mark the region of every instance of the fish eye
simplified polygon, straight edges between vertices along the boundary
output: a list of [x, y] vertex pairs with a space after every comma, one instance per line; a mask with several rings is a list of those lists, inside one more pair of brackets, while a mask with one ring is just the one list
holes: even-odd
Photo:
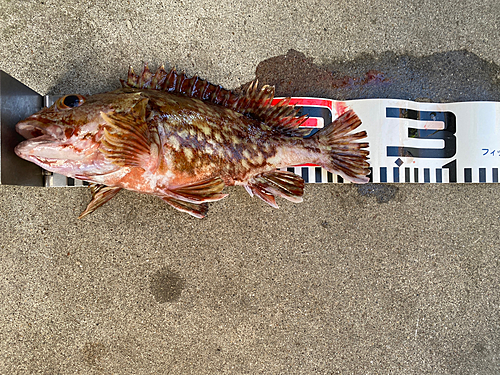
[[66, 109], [78, 107], [82, 105], [85, 101], [84, 97], [80, 95], [67, 95], [65, 96], [60, 98], [56, 103], [56, 107], [59, 109]]

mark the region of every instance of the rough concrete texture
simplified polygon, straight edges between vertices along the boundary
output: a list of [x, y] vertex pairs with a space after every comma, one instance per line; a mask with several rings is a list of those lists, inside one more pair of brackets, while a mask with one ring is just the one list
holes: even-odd
[[[311, 374], [500, 374], [500, 210], [498, 185], [399, 185], [308, 185], [302, 205], [280, 201], [281, 210], [275, 210], [237, 188], [227, 189], [231, 197], [211, 205], [209, 216], [201, 221], [173, 210], [154, 197], [124, 192], [84, 220], [75, 219], [88, 201], [90, 193], [80, 188], [53, 189], [0, 186], [0, 374], [209, 374], [220, 373]], [[394, 96], [411, 99], [454, 100], [499, 100], [500, 39], [498, 35], [500, 6], [496, 0], [481, 1], [298, 1], [294, 2], [206, 1], [0, 1], [0, 68], [41, 93], [93, 93], [117, 87], [129, 64], [139, 68], [143, 60], [155, 67], [163, 62], [235, 89], [256, 76], [276, 85], [280, 93], [336, 95], [340, 97]], [[362, 82], [370, 68], [381, 72], [390, 82]], [[322, 73], [349, 84], [322, 86]], [[317, 72], [304, 78], [303, 63]]]

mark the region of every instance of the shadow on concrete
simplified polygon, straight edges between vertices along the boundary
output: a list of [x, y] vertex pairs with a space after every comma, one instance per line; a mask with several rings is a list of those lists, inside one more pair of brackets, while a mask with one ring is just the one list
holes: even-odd
[[274, 57], [261, 62], [256, 69], [256, 77], [261, 84], [275, 85], [277, 96], [306, 96], [336, 98], [340, 100], [374, 98], [391, 98], [411, 100], [439, 102], [462, 101], [500, 101], [500, 66], [486, 61], [474, 54], [463, 50], [438, 53], [422, 57], [396, 54], [392, 52], [386, 52], [378, 55], [364, 54], [351, 61], [333, 61], [323, 66], [316, 65], [312, 59], [294, 50], [289, 50], [287, 54]]

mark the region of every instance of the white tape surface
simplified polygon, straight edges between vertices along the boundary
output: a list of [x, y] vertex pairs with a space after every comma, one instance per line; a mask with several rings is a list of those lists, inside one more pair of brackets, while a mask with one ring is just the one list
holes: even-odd
[[[367, 99], [342, 102], [313, 98], [294, 98], [292, 103], [303, 106], [303, 113], [310, 113], [312, 121], [308, 124], [316, 128], [315, 117], [323, 117], [322, 122], [327, 123], [345, 111], [346, 106], [352, 108], [362, 120], [361, 130], [367, 130], [372, 171], [371, 182], [398, 183], [499, 182], [498, 172], [500, 165], [500, 103], [496, 102], [424, 103], [390, 99]], [[326, 179], [322, 177], [325, 173], [318, 168], [308, 166], [299, 170], [295, 167], [294, 171], [308, 178], [308, 182], [337, 182], [337, 177], [326, 174]], [[309, 169], [315, 169], [315, 173], [311, 173]]]
[[[311, 117], [305, 125], [315, 128], [320, 128], [332, 121], [348, 107], [352, 108], [362, 120], [361, 130], [366, 130], [368, 134], [372, 182], [399, 183], [499, 182], [500, 154], [500, 102], [425, 103], [388, 99], [369, 99], [345, 101], [334, 101], [329, 99], [292, 97], [292, 103], [302, 107], [301, 114], [307, 113]], [[308, 183], [335, 183], [344, 181], [319, 167], [308, 165], [287, 168], [302, 176]], [[46, 186], [82, 186], [81, 182], [61, 176], [54, 175], [46, 178]]]
[[356, 111], [363, 122], [362, 126], [368, 133], [373, 182], [460, 182], [498, 182], [498, 169], [500, 165], [500, 103], [492, 102], [472, 102], [437, 104], [384, 99], [386, 100], [358, 100], [347, 103]]

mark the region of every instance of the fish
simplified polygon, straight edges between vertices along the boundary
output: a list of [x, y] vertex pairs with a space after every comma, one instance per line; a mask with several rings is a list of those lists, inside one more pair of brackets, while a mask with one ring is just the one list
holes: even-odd
[[307, 115], [299, 116], [300, 107], [290, 105], [291, 98], [284, 98], [273, 105], [275, 90], [273, 86], [265, 85], [259, 88], [258, 81], [253, 81], [238, 93], [222, 88], [196, 76], [190, 77], [174, 68], [167, 72], [163, 65], [154, 72], [145, 64], [141, 73], [136, 74], [131, 66], [126, 80], [120, 80], [122, 87], [114, 91], [88, 96], [72, 94], [61, 97], [53, 105], [34, 114], [16, 125], [16, 131], [27, 139], [14, 148], [17, 155], [49, 171], [89, 182], [92, 199], [79, 218], [86, 216], [107, 202], [123, 189], [157, 196], [172, 207], [198, 218], [206, 217], [209, 203], [220, 200], [228, 196], [223, 191], [224, 186], [243, 185], [251, 197], [256, 196], [277, 209], [276, 196], [297, 203], [303, 201], [304, 181], [299, 175], [279, 169], [289, 166], [310, 163], [318, 165], [355, 183], [369, 182], [368, 143], [362, 140], [368, 136], [365, 131], [354, 132], [361, 124], [361, 119], [349, 108], [332, 122], [314, 134], [300, 126], [307, 120]]

